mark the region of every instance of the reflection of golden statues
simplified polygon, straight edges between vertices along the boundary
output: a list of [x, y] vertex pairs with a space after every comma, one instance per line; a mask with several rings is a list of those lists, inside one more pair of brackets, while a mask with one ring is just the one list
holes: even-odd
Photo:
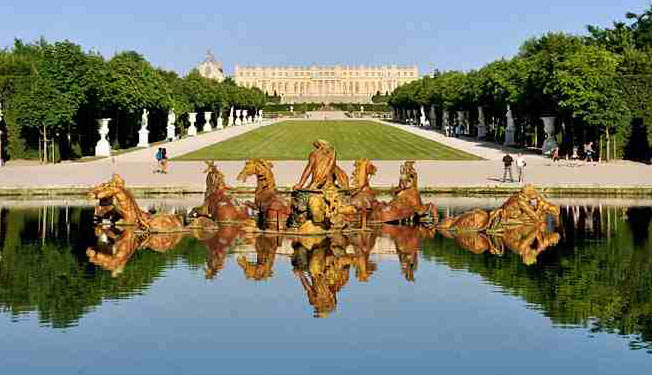
[[524, 264], [529, 265], [536, 263], [538, 255], [551, 246], [556, 245], [559, 241], [560, 237], [560, 233], [549, 232], [546, 227], [546, 224], [542, 222], [537, 225], [524, 225], [506, 229], [499, 237], [504, 245], [512, 251], [518, 253], [521, 257]]
[[394, 241], [399, 261], [401, 265], [401, 270], [407, 281], [414, 282], [415, 279], [414, 274], [418, 266], [419, 250], [420, 252], [424, 238], [432, 238], [434, 235], [434, 229], [419, 226], [415, 227], [410, 227], [384, 224], [382, 227], [382, 233], [390, 236]]
[[350, 242], [354, 249], [355, 253], [355, 257], [352, 264], [355, 269], [356, 278], [361, 282], [367, 282], [376, 270], [378, 265], [369, 259], [371, 252], [375, 245], [377, 237], [377, 232], [360, 232], [350, 235]]
[[537, 224], [519, 225], [506, 227], [501, 231], [490, 234], [479, 232], [459, 232], [439, 231], [446, 237], [453, 238], [461, 248], [479, 254], [489, 251], [493, 254], [503, 255], [505, 247], [514, 252], [520, 255], [524, 264], [529, 265], [536, 263], [538, 255], [548, 248], [557, 244], [560, 238], [560, 234], [548, 230], [546, 223], [542, 222]]
[[[133, 196], [126, 188], [124, 180], [117, 174], [114, 173], [110, 181], [96, 186], [91, 190], [91, 196], [103, 202], [111, 201], [113, 209], [121, 218], [118, 224], [127, 225], [134, 225], [143, 230], [153, 232], [166, 232], [183, 230], [183, 221], [182, 217], [175, 215], [153, 215], [140, 209]], [[103, 213], [110, 210], [104, 209]]]
[[315, 317], [326, 317], [336, 308], [338, 291], [349, 282], [350, 267], [355, 261], [353, 257], [345, 253], [345, 238], [341, 236], [332, 238], [317, 239], [311, 238], [303, 238], [293, 242], [294, 251], [293, 260], [294, 272], [299, 279], [307, 295], [309, 303], [315, 308]]
[[309, 154], [308, 163], [305, 167], [299, 182], [294, 187], [295, 191], [303, 188], [308, 178], [311, 177], [311, 181], [307, 187], [308, 190], [325, 189], [330, 188], [334, 186], [343, 189], [348, 189], [348, 179], [345, 172], [336, 165], [336, 153], [332, 146], [325, 140], [318, 140], [313, 143], [314, 150]]
[[202, 238], [201, 240], [206, 247], [206, 279], [213, 279], [224, 267], [229, 248], [241, 232], [240, 227], [231, 225], [221, 225], [217, 232], [216, 232], [206, 238]]
[[438, 228], [446, 230], [467, 231], [500, 231], [511, 225], [534, 225], [544, 221], [549, 214], [555, 217], [559, 216], [559, 208], [547, 201], [530, 185], [526, 185], [522, 190], [514, 194], [500, 207], [489, 212], [483, 210], [477, 209], [472, 210], [455, 217], [448, 218], [439, 224]]
[[98, 242], [95, 247], [89, 247], [86, 252], [90, 262], [111, 272], [111, 277], [116, 277], [122, 273], [126, 264], [133, 254], [140, 248], [145, 239], [136, 234], [133, 228], [126, 227], [123, 231], [119, 232], [107, 227], [99, 226], [95, 228], [95, 232]]
[[273, 267], [277, 248], [279, 247], [283, 238], [274, 236], [270, 237], [261, 235], [255, 238], [256, 262], [249, 262], [245, 256], [240, 256], [236, 259], [238, 264], [243, 270], [246, 278], [259, 281], [269, 279], [273, 274]]
[[272, 170], [273, 165], [269, 160], [261, 159], [250, 159], [245, 162], [245, 165], [237, 177], [239, 181], [245, 182], [248, 176], [255, 175], [257, 180], [254, 200], [252, 208], [258, 211], [259, 217], [259, 228], [264, 229], [272, 229], [281, 230], [285, 229], [287, 219], [290, 214], [290, 208], [286, 200], [279, 195], [276, 189], [275, 179]]
[[137, 234], [134, 227], [123, 227], [122, 230], [105, 226], [97, 226], [94, 231], [97, 238], [96, 245], [87, 249], [86, 252], [90, 262], [111, 272], [111, 277], [116, 277], [122, 273], [126, 264], [136, 251], [142, 249], [150, 249], [159, 252], [164, 252], [174, 248], [178, 244], [182, 237], [181, 233], [158, 234], [138, 233]]

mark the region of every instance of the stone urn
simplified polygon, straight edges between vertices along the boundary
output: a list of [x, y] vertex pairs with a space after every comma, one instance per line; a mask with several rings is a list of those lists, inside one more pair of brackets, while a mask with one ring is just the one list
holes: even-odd
[[196, 136], [197, 134], [197, 129], [195, 125], [196, 121], [197, 113], [188, 113], [188, 117], [190, 125], [187, 132], [188, 136]]
[[100, 136], [100, 140], [97, 143], [95, 149], [95, 156], [111, 156], [111, 146], [106, 138], [109, 133], [109, 128], [108, 124], [111, 119], [109, 118], [104, 118], [102, 119], [98, 119], [98, 132]]
[[206, 111], [205, 113], [204, 111], [204, 116], [205, 122], [202, 129], [204, 133], [205, 132], [208, 132], [212, 130], [212, 125], [211, 127], [210, 121], [212, 116], [212, 112], [208, 111]]

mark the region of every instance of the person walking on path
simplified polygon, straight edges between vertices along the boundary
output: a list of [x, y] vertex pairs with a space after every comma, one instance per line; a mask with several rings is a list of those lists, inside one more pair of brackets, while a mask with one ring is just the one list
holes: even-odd
[[557, 163], [559, 160], [559, 147], [557, 146], [553, 149], [551, 158], [554, 163]]
[[510, 181], [510, 182], [514, 182], [513, 177], [512, 167], [513, 159], [510, 155], [509, 153], [506, 153], [502, 160], [504, 164], [504, 169], [503, 173], [502, 182], [506, 182], [507, 173], [509, 173]]
[[155, 155], [156, 161], [157, 161], [156, 165], [156, 169], [152, 172], [155, 173], [162, 173], [162, 166], [163, 152], [161, 147], [159, 147]]
[[585, 160], [588, 162], [594, 162], [594, 158], [593, 142], [590, 142], [585, 145]]
[[167, 174], [168, 172], [167, 170], [169, 165], [167, 153], [167, 149], [162, 147], [161, 171], [161, 173]]
[[518, 180], [519, 184], [524, 182], [526, 164], [525, 159], [522, 153], [518, 153], [517, 160], [516, 158], [516, 163], [518, 171]]

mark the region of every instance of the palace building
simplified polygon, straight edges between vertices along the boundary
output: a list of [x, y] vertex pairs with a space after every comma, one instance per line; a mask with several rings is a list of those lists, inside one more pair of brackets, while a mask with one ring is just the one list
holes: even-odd
[[256, 66], [235, 66], [234, 79], [240, 85], [259, 88], [270, 95], [278, 94], [285, 103], [315, 102], [332, 103], [340, 102], [347, 103], [371, 103], [371, 97], [377, 93], [385, 94], [390, 93], [400, 85], [419, 79], [418, 65], [406, 66], [389, 65], [381, 66], [347, 66], [343, 65], [321, 66], [314, 64], [310, 66], [274, 66], [270, 67]]
[[200, 64], [197, 68], [200, 75], [206, 78], [218, 80], [216, 81], [221, 82], [225, 79], [223, 70], [222, 63], [216, 60], [216, 59], [209, 49], [208, 49], [205, 61]]

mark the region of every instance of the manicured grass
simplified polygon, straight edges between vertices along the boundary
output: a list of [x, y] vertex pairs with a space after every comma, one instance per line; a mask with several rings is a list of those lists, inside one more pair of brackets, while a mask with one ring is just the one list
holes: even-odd
[[260, 128], [255, 130], [176, 158], [173, 160], [241, 160], [251, 158], [265, 158], [275, 160], [305, 160], [312, 149], [311, 143], [318, 138], [329, 141], [334, 147], [340, 160], [354, 160], [362, 157], [377, 160], [403, 160], [407, 159], [424, 160], [480, 160], [475, 156], [396, 128], [368, 121], [287, 121]]

